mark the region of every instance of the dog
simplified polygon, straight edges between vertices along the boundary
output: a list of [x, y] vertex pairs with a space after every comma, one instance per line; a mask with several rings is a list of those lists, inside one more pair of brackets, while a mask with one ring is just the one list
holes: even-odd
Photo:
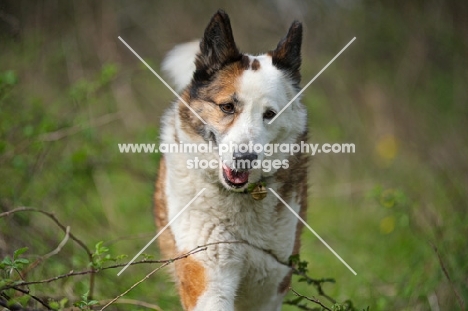
[[[162, 63], [162, 67], [172, 79], [180, 96], [163, 115], [162, 120], [160, 143], [179, 145], [187, 143], [199, 145], [210, 143], [214, 150], [206, 152], [194, 151], [187, 153], [165, 153], [160, 162], [154, 198], [156, 225], [160, 229], [171, 223], [158, 239], [161, 252], [167, 258], [172, 258], [203, 245], [207, 246], [194, 254], [174, 262], [174, 276], [184, 310], [197, 311], [263, 311], [281, 310], [283, 298], [289, 288], [292, 274], [289, 257], [299, 252], [302, 224], [292, 212], [276, 197], [275, 192], [298, 214], [304, 219], [307, 202], [307, 160], [303, 154], [289, 154], [278, 152], [268, 157], [264, 152], [215, 149], [225, 144], [291, 144], [307, 140], [307, 112], [298, 98], [278, 116], [278, 114], [299, 92], [301, 58], [302, 24], [297, 21], [293, 22], [286, 36], [280, 41], [275, 49], [258, 56], [241, 53], [235, 43], [229, 17], [224, 11], [220, 10], [212, 16], [201, 40], [176, 46]], [[203, 169], [187, 165], [195, 158], [210, 161], [219, 161], [219, 165]], [[268, 170], [252, 164], [269, 160], [282, 164]], [[247, 167], [236, 167], [238, 159], [247, 162]], [[179, 212], [192, 200], [186, 211]], [[193, 199], [203, 189], [197, 198]]]

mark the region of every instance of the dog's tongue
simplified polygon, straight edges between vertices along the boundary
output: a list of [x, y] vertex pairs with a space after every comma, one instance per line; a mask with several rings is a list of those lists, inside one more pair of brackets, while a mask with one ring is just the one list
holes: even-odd
[[231, 183], [236, 184], [242, 184], [247, 182], [248, 181], [249, 173], [248, 171], [235, 171], [227, 167], [223, 166], [224, 171], [227, 178]]

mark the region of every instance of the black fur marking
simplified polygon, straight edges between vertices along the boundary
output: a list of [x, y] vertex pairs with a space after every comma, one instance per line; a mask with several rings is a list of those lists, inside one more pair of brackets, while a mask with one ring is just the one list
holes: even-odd
[[210, 131], [210, 135], [208, 136], [210, 136], [209, 140], [213, 141], [216, 147], [217, 145], [218, 147], [218, 143], [216, 134], [212, 131]]
[[272, 57], [272, 61], [273, 65], [279, 69], [284, 71], [291, 77], [295, 84], [299, 84], [301, 79], [300, 71], [301, 61], [302, 28], [302, 24], [298, 21], [294, 21], [291, 25], [287, 35], [278, 43], [277, 47], [274, 51], [268, 52]]
[[235, 43], [230, 22], [229, 17], [223, 10], [219, 10], [212, 18], [206, 29], [202, 40], [200, 43], [200, 52], [197, 56], [195, 61], [196, 69], [193, 77], [194, 81], [206, 81], [210, 79], [214, 73], [223, 67], [228, 64], [242, 59], [242, 55], [239, 51]]
[[241, 68], [245, 69], [245, 70], [249, 69], [250, 65], [250, 60], [248, 56], [246, 55], [242, 55], [241, 62]]

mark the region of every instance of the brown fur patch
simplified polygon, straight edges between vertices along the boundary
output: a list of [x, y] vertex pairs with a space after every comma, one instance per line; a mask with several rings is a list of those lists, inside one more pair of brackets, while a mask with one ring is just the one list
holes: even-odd
[[283, 294], [287, 292], [291, 283], [292, 273], [292, 269], [284, 278], [282, 281], [279, 285], [278, 289], [278, 293]]
[[179, 292], [182, 302], [183, 306], [185, 310], [192, 310], [196, 305], [199, 298], [203, 293], [206, 289], [207, 285], [207, 279], [205, 273], [205, 269], [201, 263], [197, 260], [192, 257], [188, 257], [181, 260], [176, 261], [175, 265], [176, 273], [179, 283]]
[[[276, 176], [277, 180], [283, 185], [278, 189], [278, 193], [285, 201], [290, 199], [293, 192], [293, 190], [301, 192], [303, 191], [301, 187], [307, 184], [307, 176], [308, 158], [308, 154], [304, 153], [299, 153], [289, 157], [289, 169], [279, 169]], [[307, 132], [302, 133], [296, 141], [299, 145], [301, 141], [307, 141]], [[283, 204], [280, 201], [276, 208], [285, 208]]]
[[255, 71], [257, 71], [260, 67], [260, 61], [259, 63], [258, 59], [254, 59], [251, 65], [251, 69]]
[[[154, 205], [155, 219], [158, 230], [161, 230], [168, 222], [168, 214], [166, 197], [165, 192], [165, 185], [166, 167], [164, 157], [160, 161], [159, 169], [158, 178], [156, 182], [156, 189], [154, 197]], [[174, 237], [170, 228], [167, 228], [160, 236], [158, 239], [159, 246], [164, 258], [170, 258], [174, 257], [176, 253], [175, 242]]]
[[[296, 156], [293, 156], [289, 158], [290, 167], [286, 170], [278, 171], [277, 180], [284, 184], [278, 189], [278, 194], [285, 200], [290, 200], [292, 191], [295, 190], [298, 192], [298, 198], [300, 207], [298, 215], [303, 219], [306, 220], [307, 203], [307, 178], [308, 156], [306, 153], [301, 153]], [[302, 231], [304, 225], [301, 221], [297, 221], [295, 239], [292, 255], [299, 254], [301, 243], [300, 239]], [[285, 293], [289, 288], [292, 276], [292, 271], [283, 279], [278, 288], [278, 293]], [[307, 131], [298, 138], [297, 142], [303, 141], [307, 141]], [[277, 203], [276, 210], [286, 208], [281, 201]]]

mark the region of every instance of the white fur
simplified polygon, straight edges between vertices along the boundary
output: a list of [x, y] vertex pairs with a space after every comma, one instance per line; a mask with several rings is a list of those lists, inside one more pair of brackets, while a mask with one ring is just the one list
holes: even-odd
[[[218, 159], [218, 153], [211, 154], [185, 154], [181, 153], [165, 155], [167, 171], [165, 182], [165, 189], [170, 220], [203, 188], [207, 189], [193, 202], [191, 206], [174, 221], [171, 227], [178, 251], [183, 252], [211, 242], [242, 240], [249, 244], [218, 244], [194, 255], [204, 266], [208, 274], [208, 287], [198, 301], [195, 311], [269, 311], [281, 309], [283, 295], [278, 293], [278, 285], [288, 273], [290, 269], [263, 250], [271, 251], [281, 262], [287, 262], [293, 249], [297, 219], [287, 208], [275, 210], [278, 199], [270, 192], [263, 201], [254, 201], [250, 195], [227, 190], [221, 185], [224, 181], [221, 169], [208, 170], [187, 170], [186, 161], [196, 156], [207, 159]], [[238, 95], [244, 106], [244, 110], [235, 124], [223, 139], [222, 143], [247, 143], [251, 141], [262, 144], [279, 142], [292, 144], [306, 126], [306, 112], [297, 99], [271, 126], [262, 116], [266, 109], [272, 109], [279, 112], [296, 93], [289, 80], [273, 65], [269, 56], [256, 56], [261, 65], [259, 70], [246, 70], [237, 82]], [[163, 63], [163, 68], [170, 73], [179, 90], [189, 84], [196, 50], [193, 42], [188, 44], [177, 46]], [[161, 142], [166, 143], [179, 143], [173, 140], [176, 135], [180, 141], [200, 143], [204, 140], [193, 141], [182, 129], [178, 111], [178, 105], [174, 104], [164, 115]], [[258, 169], [250, 174], [249, 182], [255, 182], [262, 178], [266, 180], [268, 186], [278, 192], [279, 185], [272, 176], [276, 172], [265, 173]], [[293, 193], [288, 203], [295, 211], [299, 213], [298, 193]], [[270, 158], [287, 158], [285, 154], [277, 154]], [[223, 154], [223, 158], [228, 159], [232, 158], [232, 154]], [[258, 159], [263, 159], [265, 155], [260, 155]], [[192, 63], [187, 66], [190, 58]]]
[[174, 85], [177, 92], [181, 92], [190, 82], [194, 71], [195, 71], [195, 63], [194, 63], [196, 54], [199, 52], [199, 41], [193, 41], [187, 43], [181, 44], [176, 46], [171, 50], [163, 61], [161, 67], [164, 72], [168, 75]]

